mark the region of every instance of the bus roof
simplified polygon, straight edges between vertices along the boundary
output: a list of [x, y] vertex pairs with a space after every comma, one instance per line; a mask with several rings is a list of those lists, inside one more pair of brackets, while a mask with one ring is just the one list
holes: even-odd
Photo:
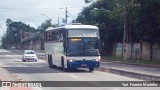
[[98, 27], [93, 25], [63, 25], [65, 26], [55, 27], [57, 28], [50, 27], [45, 30], [46, 31], [54, 30], [59, 29], [98, 29]]

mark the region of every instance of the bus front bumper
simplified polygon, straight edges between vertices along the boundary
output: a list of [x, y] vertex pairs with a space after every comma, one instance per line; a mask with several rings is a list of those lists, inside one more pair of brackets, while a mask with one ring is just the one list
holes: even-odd
[[100, 66], [100, 62], [98, 61], [76, 61], [74, 62], [67, 62], [67, 68], [98, 68]]

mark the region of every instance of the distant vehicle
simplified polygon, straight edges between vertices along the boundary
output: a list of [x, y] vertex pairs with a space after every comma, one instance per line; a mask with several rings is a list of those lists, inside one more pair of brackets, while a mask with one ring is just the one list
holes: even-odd
[[32, 61], [37, 62], [38, 58], [37, 59], [37, 55], [34, 50], [25, 50], [23, 55], [22, 60], [24, 62], [28, 61]]
[[100, 66], [100, 58], [101, 60], [100, 53], [100, 40], [99, 31], [98, 27], [91, 25], [66, 25], [56, 28], [49, 28], [45, 30], [45, 52], [49, 67], [53, 68], [55, 66], [62, 67], [64, 71], [65, 70], [69, 68], [89, 68], [89, 71], [94, 71], [94, 68], [96, 68]]

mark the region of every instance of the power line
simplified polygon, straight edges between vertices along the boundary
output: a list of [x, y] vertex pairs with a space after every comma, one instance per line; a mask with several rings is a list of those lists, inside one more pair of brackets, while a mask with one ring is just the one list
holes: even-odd
[[[17, 10], [15, 11], [22, 10], [30, 10], [28, 11], [33, 10], [41, 10], [39, 11], [45, 10], [49, 10], [58, 9], [60, 8], [12, 8], [0, 7], [0, 10]], [[85, 7], [83, 6], [75, 6], [71, 7], [66, 7], [69, 8], [76, 8]]]

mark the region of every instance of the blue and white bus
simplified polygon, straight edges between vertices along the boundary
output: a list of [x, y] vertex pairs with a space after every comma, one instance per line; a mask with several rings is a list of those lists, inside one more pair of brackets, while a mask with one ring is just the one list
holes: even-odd
[[94, 71], [94, 68], [96, 68], [100, 66], [100, 58], [101, 60], [100, 51], [100, 40], [99, 31], [98, 27], [91, 25], [66, 25], [55, 28], [49, 28], [45, 30], [45, 48], [46, 60], [48, 61], [49, 67], [53, 68], [53, 67], [57, 66], [58, 67], [62, 67], [63, 69], [64, 70], [74, 68], [89, 68], [89, 71]]

